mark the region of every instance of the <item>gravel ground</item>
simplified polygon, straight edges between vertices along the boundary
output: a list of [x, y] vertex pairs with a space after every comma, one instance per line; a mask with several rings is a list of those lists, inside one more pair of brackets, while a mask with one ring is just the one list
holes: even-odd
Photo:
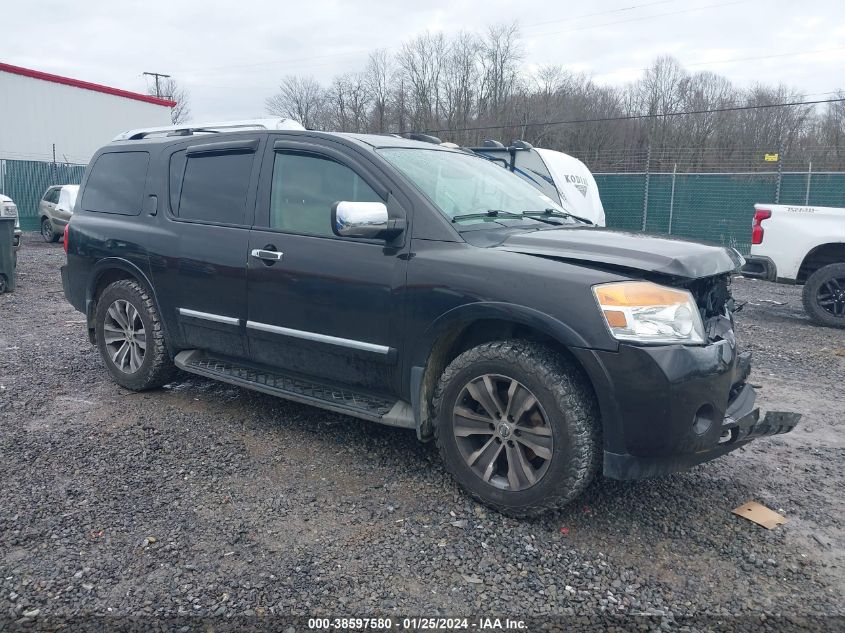
[[[578, 503], [561, 512], [533, 520], [508, 519], [470, 502], [444, 472], [433, 446], [418, 443], [412, 433], [368, 423], [183, 374], [164, 390], [134, 395], [111, 382], [85, 332], [83, 318], [63, 298], [59, 274], [63, 251], [28, 234], [19, 256], [17, 292], [0, 296], [0, 624], [43, 624], [44, 618], [133, 617], [149, 626], [152, 618], [181, 618], [188, 630], [203, 617], [218, 623], [266, 623], [281, 615], [365, 616], [504, 615], [564, 623], [569, 628], [595, 623], [596, 616], [625, 615], [614, 624], [670, 628], [781, 624], [790, 631], [801, 616], [825, 616], [802, 624], [832, 630], [845, 624], [844, 423], [845, 332], [813, 326], [801, 310], [800, 289], [737, 278], [734, 295], [747, 304], [738, 317], [740, 340], [756, 357], [751, 381], [759, 387], [762, 407], [803, 412], [804, 422], [791, 434], [756, 441], [747, 448], [682, 474], [635, 483], [598, 480]], [[788, 524], [770, 531], [730, 514], [732, 508], [754, 499], [788, 516]]]

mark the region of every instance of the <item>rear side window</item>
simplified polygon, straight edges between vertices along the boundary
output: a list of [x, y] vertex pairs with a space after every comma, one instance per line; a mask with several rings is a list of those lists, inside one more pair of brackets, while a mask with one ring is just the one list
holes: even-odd
[[[171, 160], [171, 203], [174, 215], [187, 220], [231, 224], [245, 224], [245, 214], [247, 198], [255, 153], [251, 152], [224, 152], [220, 153], [201, 153], [178, 157], [175, 154]], [[184, 172], [180, 181], [178, 174], [180, 163], [184, 165]], [[172, 205], [178, 195], [178, 205]]]
[[81, 206], [88, 211], [129, 215], [139, 215], [141, 211], [150, 155], [146, 152], [117, 152], [102, 154], [95, 162], [88, 177]]

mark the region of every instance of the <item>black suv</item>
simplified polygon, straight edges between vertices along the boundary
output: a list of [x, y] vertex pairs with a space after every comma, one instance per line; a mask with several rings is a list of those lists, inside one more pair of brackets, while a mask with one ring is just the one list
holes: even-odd
[[210, 134], [187, 130], [168, 136], [139, 135], [101, 148], [89, 164], [65, 239], [67, 262], [61, 274], [67, 299], [87, 317], [89, 333], [114, 381], [136, 391], [161, 386], [182, 370], [369, 420], [415, 430], [421, 440], [435, 439], [448, 471], [475, 498], [510, 514], [526, 515], [571, 501], [599, 471], [611, 478], [630, 479], [673, 471], [720, 456], [761, 435], [788, 432], [798, 420], [796, 414], [770, 413], [762, 421], [748, 378], [751, 354], [739, 352], [733, 330], [730, 275], [743, 261], [733, 249], [590, 227], [515, 175], [470, 152], [391, 136], [294, 131], [239, 131]]

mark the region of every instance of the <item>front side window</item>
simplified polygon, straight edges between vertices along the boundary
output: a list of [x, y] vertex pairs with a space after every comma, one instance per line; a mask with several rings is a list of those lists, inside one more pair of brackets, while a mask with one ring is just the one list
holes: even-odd
[[[180, 195], [178, 205], [173, 211], [179, 218], [188, 220], [240, 225], [245, 224], [246, 204], [254, 158], [254, 152], [210, 152], [188, 155], [180, 185], [175, 186]], [[174, 182], [171, 171], [171, 195], [173, 199]], [[179, 163], [178, 159], [171, 163], [171, 167]]]
[[314, 155], [288, 152], [279, 152], [275, 154], [270, 207], [270, 227], [288, 232], [326, 237], [333, 236], [331, 228], [331, 206], [339, 201], [355, 201], [382, 202], [382, 200], [364, 180], [350, 168], [330, 159]]
[[[82, 206], [87, 211], [110, 213], [125, 215], [139, 215], [141, 211], [149, 161], [149, 153], [136, 151], [134, 152], [113, 152], [101, 154], [92, 167], [84, 191]], [[58, 188], [54, 193], [56, 201], [58, 200]]]
[[[412, 181], [448, 219], [467, 214], [483, 214], [494, 211], [504, 214], [530, 212], [541, 212], [547, 209], [563, 211], [560, 205], [518, 177], [489, 160], [461, 152], [406, 148], [389, 148], [380, 150], [381, 155]], [[471, 218], [465, 222], [482, 222], [485, 218]]]
[[56, 203], [58, 199], [58, 189], [54, 188], [50, 188], [44, 195], [43, 200], [50, 203]]

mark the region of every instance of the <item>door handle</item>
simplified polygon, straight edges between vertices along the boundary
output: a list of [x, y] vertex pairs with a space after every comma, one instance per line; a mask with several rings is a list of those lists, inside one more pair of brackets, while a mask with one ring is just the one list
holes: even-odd
[[251, 252], [251, 256], [255, 258], [263, 260], [263, 261], [272, 263], [273, 262], [282, 260], [283, 256], [283, 253], [278, 251], [265, 249], [253, 249]]

